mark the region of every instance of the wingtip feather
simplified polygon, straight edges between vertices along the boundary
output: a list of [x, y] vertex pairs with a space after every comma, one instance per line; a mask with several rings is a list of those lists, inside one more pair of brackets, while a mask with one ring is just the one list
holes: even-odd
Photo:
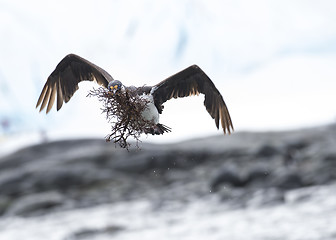
[[57, 110], [58, 112], [61, 108], [63, 104], [63, 96], [61, 88], [61, 85], [59, 81], [57, 84], [58, 91], [57, 89]]
[[51, 110], [53, 105], [55, 101], [56, 95], [56, 82], [53, 87], [50, 89], [52, 89], [51, 92], [49, 99], [49, 103], [48, 104], [46, 113], [47, 113]]
[[46, 92], [48, 87], [46, 83], [42, 90], [36, 105], [36, 108], [38, 108], [42, 101], [45, 96]]
[[51, 88], [49, 87], [47, 87], [47, 91], [43, 99], [43, 101], [41, 105], [40, 112], [45, 108], [48, 102], [48, 100], [50, 97], [51, 92]]
[[234, 130], [234, 127], [233, 127], [230, 115], [226, 106], [227, 105], [223, 105], [220, 109], [221, 123], [223, 130], [224, 134], [229, 133], [227, 134], [231, 134]]

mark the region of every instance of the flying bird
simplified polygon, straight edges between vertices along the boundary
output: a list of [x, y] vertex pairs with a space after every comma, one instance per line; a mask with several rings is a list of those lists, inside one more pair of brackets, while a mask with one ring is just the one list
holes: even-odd
[[162, 112], [164, 103], [172, 98], [180, 98], [193, 95], [204, 94], [204, 104], [206, 109], [215, 122], [218, 130], [220, 123], [224, 133], [230, 133], [234, 130], [230, 115], [222, 96], [211, 80], [199, 66], [193, 65], [169, 77], [153, 86], [146, 86], [136, 87], [132, 86], [126, 87], [119, 80], [115, 80], [107, 71], [85, 59], [75, 54], [69, 54], [62, 59], [48, 78], [43, 88], [36, 105], [37, 109], [41, 104], [40, 112], [47, 106], [46, 113], [50, 111], [56, 99], [57, 107], [57, 111], [61, 109], [63, 102], [67, 103], [78, 89], [78, 83], [82, 81], [93, 81], [113, 92], [128, 90], [135, 94], [139, 95], [147, 100], [146, 107], [142, 113], [144, 119], [155, 122], [148, 133], [160, 135], [171, 130], [164, 125], [159, 123], [159, 116]]

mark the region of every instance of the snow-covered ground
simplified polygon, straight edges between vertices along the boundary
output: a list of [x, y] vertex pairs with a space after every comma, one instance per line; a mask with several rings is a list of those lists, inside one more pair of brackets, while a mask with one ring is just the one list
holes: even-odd
[[[251, 197], [251, 205], [242, 209], [231, 209], [230, 206], [220, 201], [214, 196], [197, 199], [193, 199], [189, 202], [174, 202], [157, 208], [150, 202], [144, 199], [113, 204], [103, 205], [90, 208], [57, 213], [39, 217], [24, 218], [20, 217], [9, 217], [0, 219], [0, 239], [10, 240], [23, 239], [31, 240], [42, 239], [56, 240], [75, 239], [92, 239], [99, 240], [112, 239], [156, 239], [217, 239], [248, 240], [261, 239], [274, 240], [278, 239], [295, 240], [331, 240], [336, 238], [336, 219], [335, 215], [336, 207], [336, 184], [326, 186], [305, 188], [288, 192], [285, 197], [285, 203], [273, 206], [263, 207], [254, 207], [253, 202], [253, 197]], [[110, 234], [107, 229], [111, 230]]]
[[51, 142], [29, 147], [0, 159], [0, 239], [8, 240], [25, 239], [31, 240], [48, 239], [55, 240], [112, 239], [246, 239], [277, 240], [281, 239], [298, 240], [333, 240], [336, 235], [336, 177], [335, 173], [336, 159], [336, 131], [335, 124], [318, 128], [311, 128], [298, 131], [258, 133], [241, 132], [225, 137], [212, 137], [177, 143], [156, 145], [143, 143], [141, 150], [132, 150], [117, 149], [101, 140], [91, 139]]

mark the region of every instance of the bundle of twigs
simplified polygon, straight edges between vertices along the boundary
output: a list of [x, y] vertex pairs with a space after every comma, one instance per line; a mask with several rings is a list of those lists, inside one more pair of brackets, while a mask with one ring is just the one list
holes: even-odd
[[106, 119], [112, 124], [111, 133], [106, 136], [106, 141], [112, 141], [116, 144], [119, 144], [120, 147], [128, 149], [130, 145], [127, 141], [128, 137], [133, 137], [136, 141], [136, 146], [139, 147], [140, 137], [141, 133], [146, 133], [146, 129], [148, 129], [153, 123], [150, 121], [146, 120], [142, 117], [141, 112], [146, 108], [147, 100], [141, 98], [137, 95], [126, 89], [124, 92], [119, 91], [115, 93], [111, 92], [104, 88], [100, 87], [100, 88], [91, 90], [87, 96], [93, 96], [98, 97], [99, 101], [103, 103], [102, 111], [106, 114]]

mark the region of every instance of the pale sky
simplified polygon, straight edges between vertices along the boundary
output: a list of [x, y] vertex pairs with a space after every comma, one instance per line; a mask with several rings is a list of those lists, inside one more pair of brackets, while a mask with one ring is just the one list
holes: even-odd
[[[335, 93], [336, 85], [336, 24], [336, 1], [308, 1], [304, 0], [290, 1], [243, 0], [237, 1], [192, 1], [188, 0], [160, 1], [67, 1], [26, 1], [0, 0], [0, 119], [10, 119], [10, 133], [16, 135], [20, 132], [28, 133], [43, 130], [50, 136], [59, 138], [68, 137], [103, 137], [109, 133], [110, 127], [101, 114], [98, 101], [86, 97], [88, 90], [95, 86], [90, 83], [81, 84], [74, 97], [57, 113], [55, 107], [49, 115], [39, 114], [35, 107], [37, 99], [48, 76], [67, 53], [76, 53], [102, 67], [126, 85], [152, 85], [192, 64], [197, 64], [208, 74], [222, 94], [228, 106], [236, 131], [260, 131], [293, 129], [331, 123], [336, 119]], [[215, 124], [203, 106], [203, 96], [168, 101], [160, 120], [164, 124], [171, 127], [174, 132], [160, 136], [143, 137], [142, 141], [170, 142], [222, 133], [216, 129]], [[3, 128], [0, 133], [4, 136]]]

